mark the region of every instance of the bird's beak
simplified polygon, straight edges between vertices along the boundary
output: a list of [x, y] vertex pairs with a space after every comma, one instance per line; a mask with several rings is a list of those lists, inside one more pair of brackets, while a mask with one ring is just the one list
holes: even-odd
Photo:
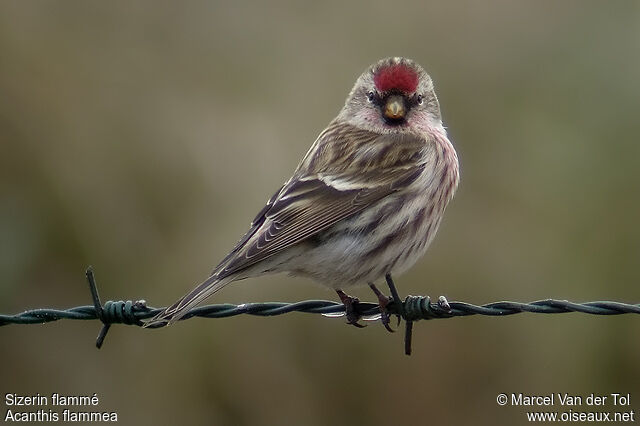
[[392, 120], [398, 120], [404, 118], [406, 111], [403, 97], [398, 95], [391, 95], [386, 101], [384, 112], [385, 117]]

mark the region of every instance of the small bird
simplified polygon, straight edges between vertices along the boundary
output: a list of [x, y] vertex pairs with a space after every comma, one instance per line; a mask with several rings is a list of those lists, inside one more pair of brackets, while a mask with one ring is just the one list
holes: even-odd
[[391, 331], [386, 307], [391, 300], [376, 288], [375, 281], [405, 271], [423, 255], [434, 238], [448, 203], [453, 197], [459, 181], [459, 168], [457, 154], [442, 124], [440, 109], [431, 78], [420, 65], [407, 58], [394, 57], [381, 60], [371, 66], [359, 77], [336, 118], [321, 132], [292, 175], [274, 194], [256, 216], [246, 233], [206, 280], [165, 310], [146, 322], [144, 326], [172, 324], [201, 302], [232, 282], [261, 275], [282, 272], [310, 278], [336, 291], [345, 308], [348, 323], [358, 326], [357, 299], [347, 295], [343, 290], [354, 285], [369, 285], [379, 299], [382, 324]]

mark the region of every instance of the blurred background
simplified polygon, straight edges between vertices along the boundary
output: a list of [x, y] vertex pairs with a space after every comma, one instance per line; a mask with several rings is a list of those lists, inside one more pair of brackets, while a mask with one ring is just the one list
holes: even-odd
[[[45, 1], [0, 2], [0, 313], [15, 313], [34, 307], [67, 307], [91, 304], [83, 269], [93, 264], [103, 299], [146, 299], [151, 306], [167, 306], [205, 277], [245, 231], [265, 200], [287, 179], [316, 136], [337, 113], [358, 74], [383, 56], [407, 55], [423, 65], [434, 78], [446, 126], [461, 158], [461, 185], [427, 257], [396, 281], [401, 294], [424, 294], [480, 304], [501, 300], [529, 301], [548, 298], [640, 302], [640, 142], [640, 4], [633, 2], [438, 2], [406, 1], [358, 3], [329, 0], [322, 2], [149, 2]], [[266, 425], [385, 424], [392, 418], [411, 424], [525, 424], [524, 408], [497, 406], [497, 393], [631, 393], [631, 410], [640, 408], [639, 318], [525, 314], [504, 318], [471, 317], [416, 323], [413, 357], [403, 355], [402, 331], [390, 336], [378, 323], [359, 329], [316, 315], [292, 314], [273, 318], [239, 317], [216, 320], [193, 319], [160, 331], [115, 325], [100, 352], [93, 345], [100, 323], [72, 321], [0, 328], [0, 391], [21, 394], [99, 394], [101, 410], [117, 411], [122, 424]], [[249, 280], [228, 287], [209, 302], [291, 301], [335, 298], [335, 294], [300, 278], [276, 276]], [[372, 302], [367, 288], [352, 293]]]

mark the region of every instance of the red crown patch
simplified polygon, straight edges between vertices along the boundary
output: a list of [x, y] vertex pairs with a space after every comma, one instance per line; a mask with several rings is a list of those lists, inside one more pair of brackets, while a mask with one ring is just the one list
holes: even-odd
[[374, 82], [377, 89], [382, 92], [395, 89], [408, 93], [414, 92], [417, 87], [419, 78], [416, 71], [404, 64], [395, 64], [378, 69], [374, 76]]

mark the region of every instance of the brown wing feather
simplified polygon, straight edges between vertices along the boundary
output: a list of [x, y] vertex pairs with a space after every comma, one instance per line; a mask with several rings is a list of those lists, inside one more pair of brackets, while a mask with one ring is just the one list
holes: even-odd
[[[254, 220], [250, 229], [226, 258], [214, 269], [214, 274], [221, 279], [244, 269], [281, 251], [305, 239], [362, 210], [373, 203], [404, 187], [420, 175], [424, 168], [420, 152], [426, 141], [417, 136], [378, 135], [352, 128], [352, 149], [370, 152], [370, 156], [354, 156], [350, 164], [337, 161], [321, 163], [328, 156], [325, 148], [322, 159], [313, 158], [320, 150], [314, 148], [331, 146], [338, 132], [343, 133], [345, 129], [329, 127], [319, 138], [298, 168], [293, 178], [276, 193]], [[340, 147], [349, 146], [349, 141], [343, 139]], [[376, 152], [385, 154], [375, 161]], [[357, 159], [367, 164], [355, 164]]]

